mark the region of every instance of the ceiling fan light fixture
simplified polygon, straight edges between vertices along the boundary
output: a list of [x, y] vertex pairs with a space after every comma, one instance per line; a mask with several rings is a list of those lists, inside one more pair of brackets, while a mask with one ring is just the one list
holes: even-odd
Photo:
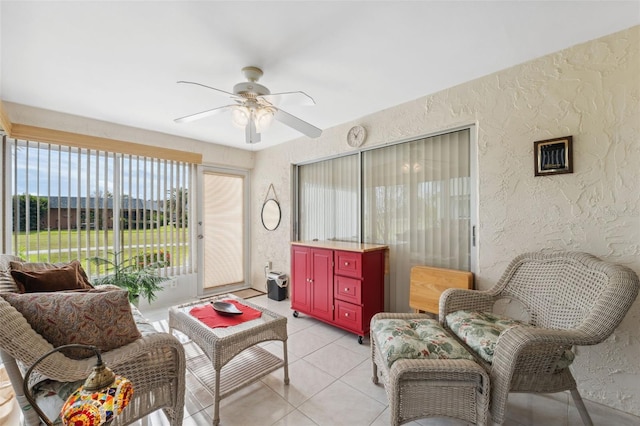
[[275, 112], [274, 108], [268, 107], [262, 107], [257, 110], [255, 115], [256, 131], [259, 133], [261, 133], [269, 127], [272, 123]]
[[199, 112], [175, 119], [174, 121], [180, 123], [192, 121], [207, 117], [223, 111], [230, 111], [232, 115], [231, 121], [235, 127], [245, 130], [245, 138], [248, 143], [256, 143], [260, 141], [260, 134], [268, 129], [274, 119], [291, 128], [311, 138], [317, 138], [322, 134], [322, 130], [284, 111], [278, 106], [280, 101], [285, 98], [295, 100], [297, 105], [311, 105], [315, 104], [312, 97], [303, 92], [284, 92], [271, 94], [268, 88], [257, 82], [263, 73], [260, 68], [253, 66], [241, 69], [247, 80], [233, 86], [233, 93], [205, 85], [200, 83], [181, 80], [177, 83], [201, 86], [230, 96], [236, 103]]
[[246, 106], [237, 105], [232, 108], [232, 122], [234, 126], [244, 129], [248, 123], [251, 115], [251, 111]]

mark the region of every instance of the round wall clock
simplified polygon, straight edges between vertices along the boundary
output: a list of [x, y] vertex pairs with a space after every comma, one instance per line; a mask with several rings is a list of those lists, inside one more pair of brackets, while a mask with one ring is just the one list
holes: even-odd
[[354, 147], [358, 147], [363, 144], [366, 137], [366, 132], [365, 128], [359, 125], [356, 125], [349, 130], [347, 136], [347, 142], [349, 146]]

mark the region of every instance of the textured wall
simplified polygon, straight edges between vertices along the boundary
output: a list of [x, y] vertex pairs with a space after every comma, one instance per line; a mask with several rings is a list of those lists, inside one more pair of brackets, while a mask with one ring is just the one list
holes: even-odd
[[[627, 265], [640, 274], [640, 77], [640, 26], [571, 48], [357, 120], [369, 130], [366, 147], [432, 133], [468, 124], [476, 124], [478, 149], [479, 233], [478, 283], [481, 289], [487, 289], [498, 279], [506, 265], [517, 253], [539, 250], [576, 250], [589, 252], [605, 259]], [[272, 260], [274, 270], [289, 272], [289, 243], [291, 236], [291, 164], [329, 156], [351, 150], [345, 143], [346, 132], [354, 123], [346, 123], [342, 126], [326, 130], [318, 140], [302, 139], [258, 152], [252, 180], [252, 240], [252, 277], [255, 288], [264, 288], [263, 266], [265, 260]], [[579, 357], [573, 366], [583, 397], [640, 416], [640, 305], [637, 301], [615, 334], [603, 344], [578, 349]], [[574, 174], [533, 177], [533, 141], [574, 135]], [[274, 232], [264, 231], [258, 214], [270, 182], [274, 185], [283, 209], [283, 224]]]

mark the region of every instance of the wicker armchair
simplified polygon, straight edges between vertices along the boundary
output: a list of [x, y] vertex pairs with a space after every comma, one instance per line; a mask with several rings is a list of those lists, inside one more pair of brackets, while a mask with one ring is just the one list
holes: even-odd
[[491, 399], [490, 412], [495, 423], [502, 424], [505, 418], [505, 408], [509, 392], [551, 393], [569, 390], [585, 425], [593, 424], [577, 389], [575, 380], [568, 366], [558, 369], [558, 364], [565, 352], [576, 345], [593, 345], [604, 341], [620, 323], [636, 298], [640, 285], [638, 275], [628, 268], [605, 262], [589, 254], [573, 252], [551, 254], [529, 253], [518, 256], [510, 264], [497, 284], [488, 291], [477, 291], [458, 289], [445, 290], [440, 300], [440, 322], [448, 329], [447, 315], [460, 310], [490, 312], [499, 299], [515, 299], [521, 303], [529, 317], [529, 326], [516, 326], [503, 331], [498, 337], [491, 364], [479, 357], [478, 361], [489, 373], [491, 384]]
[[[163, 409], [171, 425], [176, 426], [182, 424], [183, 419], [185, 384], [185, 358], [184, 349], [180, 342], [170, 334], [158, 332], [143, 332], [142, 337], [131, 343], [102, 354], [103, 360], [115, 372], [128, 378], [134, 384], [134, 395], [128, 407], [114, 421], [113, 425], [124, 425], [129, 424], [159, 409]], [[53, 349], [52, 345], [33, 329], [24, 317], [1, 297], [0, 299], [0, 354], [4, 363], [25, 418], [25, 426], [35, 426], [41, 424], [37, 414], [30, 407], [24, 396], [22, 388], [23, 376], [17, 362], [27, 366], [32, 365], [40, 356]], [[63, 382], [72, 382], [86, 378], [95, 364], [95, 357], [78, 360], [68, 358], [60, 353], [55, 353], [38, 365], [37, 372], [50, 379]]]

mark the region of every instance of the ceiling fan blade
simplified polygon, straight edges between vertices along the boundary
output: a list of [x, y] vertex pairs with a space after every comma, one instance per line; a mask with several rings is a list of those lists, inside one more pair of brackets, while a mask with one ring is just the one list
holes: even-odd
[[322, 134], [322, 130], [292, 115], [280, 109], [277, 109], [274, 115], [275, 119], [292, 128], [312, 138], [317, 138]]
[[260, 133], [257, 132], [255, 122], [252, 117], [251, 117], [245, 128], [246, 143], [250, 144], [254, 144], [260, 142], [261, 138]]
[[239, 97], [233, 93], [202, 84], [201, 83], [186, 81], [177, 81], [178, 84], [190, 84], [199, 86], [207, 88], [216, 91], [226, 94], [234, 98], [235, 98]]
[[286, 105], [284, 106], [293, 105], [312, 106], [316, 104], [313, 98], [304, 92], [300, 91], [295, 91], [293, 92], [284, 92], [258, 96], [258, 98], [261, 98], [274, 105]]
[[227, 109], [232, 107], [233, 105], [224, 106], [215, 108], [197, 113], [174, 119], [174, 122], [179, 123], [189, 122], [201, 119], [210, 116], [223, 112]]

